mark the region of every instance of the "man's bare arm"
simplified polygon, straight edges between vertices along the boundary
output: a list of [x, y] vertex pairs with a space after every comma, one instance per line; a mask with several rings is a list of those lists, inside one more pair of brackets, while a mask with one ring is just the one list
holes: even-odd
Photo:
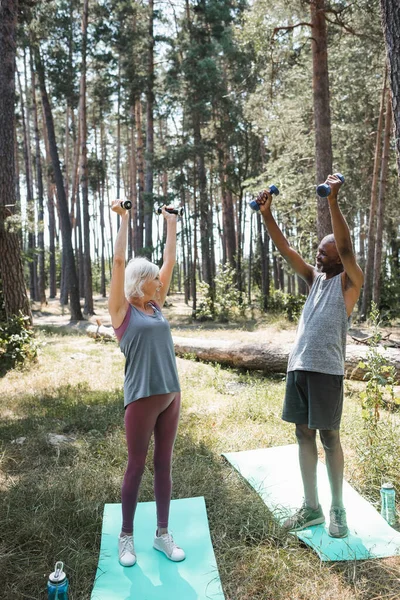
[[260, 211], [263, 217], [264, 222], [270, 237], [278, 250], [283, 257], [300, 277], [305, 280], [308, 285], [311, 286], [317, 272], [313, 266], [305, 262], [303, 258], [292, 248], [277, 224], [272, 214], [271, 209], [272, 195], [266, 190], [258, 196], [257, 201], [260, 205]]
[[335, 237], [336, 246], [346, 274], [351, 283], [359, 292], [363, 283], [363, 272], [357, 263], [352, 244], [349, 228], [347, 223], [340, 209], [337, 198], [339, 189], [341, 184], [340, 180], [335, 176], [329, 175], [327, 182], [331, 188], [331, 193], [328, 197], [329, 206], [334, 237]]

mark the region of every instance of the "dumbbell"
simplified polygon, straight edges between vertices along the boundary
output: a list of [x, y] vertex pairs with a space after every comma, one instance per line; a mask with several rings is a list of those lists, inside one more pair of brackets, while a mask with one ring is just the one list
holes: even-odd
[[[251, 200], [249, 203], [250, 208], [255, 211], [259, 211], [260, 210], [260, 206], [256, 200], [254, 199], [255, 200]], [[275, 185], [271, 185], [268, 189], [270, 193], [275, 195], [279, 195], [279, 190]]]
[[[179, 209], [166, 207], [165, 209], [168, 213], [177, 215], [182, 216], [184, 212], [184, 209], [182, 208], [177, 208]], [[160, 207], [156, 210], [157, 214], [162, 214], [162, 207]]]
[[127, 210], [130, 210], [132, 207], [132, 202], [129, 200], [122, 200], [124, 201], [120, 201], [120, 203], [119, 203], [121, 207]]
[[[318, 196], [323, 197], [327, 197], [329, 196], [331, 192], [331, 188], [329, 184], [323, 183], [324, 184], [319, 184], [316, 189]], [[345, 180], [344, 176], [340, 173], [335, 173], [334, 175], [339, 178], [342, 183], [343, 184]]]

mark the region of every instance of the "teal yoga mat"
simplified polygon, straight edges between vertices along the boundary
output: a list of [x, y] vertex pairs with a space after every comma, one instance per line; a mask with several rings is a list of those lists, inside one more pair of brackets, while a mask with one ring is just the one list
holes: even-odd
[[[336, 539], [329, 536], [327, 530], [329, 523], [329, 511], [331, 499], [328, 477], [325, 464], [318, 462], [318, 487], [320, 500], [326, 519], [325, 524], [310, 527], [294, 534], [317, 552], [322, 561], [339, 561], [389, 557], [400, 554], [400, 534], [387, 523], [369, 502], [362, 498], [345, 480], [343, 491], [349, 529], [349, 535], [342, 539]], [[248, 482], [253, 487], [276, 518], [281, 523], [301, 505], [303, 500], [303, 489], [299, 466], [297, 444], [264, 449], [227, 453], [222, 454]]]
[[210, 536], [205, 502], [203, 497], [172, 500], [170, 514], [170, 528], [176, 542], [186, 551], [186, 559], [179, 563], [172, 562], [162, 553], [152, 548], [155, 530], [156, 510], [154, 502], [139, 503], [135, 517], [135, 548], [137, 555], [137, 563], [132, 567], [122, 567], [118, 561], [118, 537], [121, 525], [121, 504], [106, 504], [104, 508], [103, 525], [99, 561], [91, 600], [225, 600], [222, 589]]

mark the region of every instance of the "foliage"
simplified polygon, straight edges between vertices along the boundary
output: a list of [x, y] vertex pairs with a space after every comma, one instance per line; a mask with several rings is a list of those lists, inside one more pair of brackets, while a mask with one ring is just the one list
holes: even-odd
[[37, 355], [38, 343], [29, 322], [29, 317], [25, 316], [21, 313], [10, 318], [5, 321], [0, 322], [0, 376], [3, 376], [9, 370], [19, 365], [23, 365], [27, 361], [35, 360]]
[[280, 290], [275, 290], [272, 294], [270, 304], [272, 310], [284, 312], [290, 322], [297, 322], [300, 317], [304, 304], [306, 300], [306, 296], [302, 295], [295, 295], [284, 292]]
[[196, 313], [196, 319], [201, 320], [216, 320], [220, 322], [228, 322], [244, 316], [247, 306], [246, 301], [239, 292], [235, 284], [236, 276], [235, 269], [228, 266], [222, 266], [219, 270], [215, 278], [215, 297], [212, 301], [209, 285], [204, 282], [199, 282], [199, 290], [202, 298], [198, 305]]
[[379, 331], [380, 317], [378, 309], [375, 303], [372, 303], [371, 315], [370, 315], [373, 331], [372, 337], [367, 355], [366, 362], [359, 362], [359, 368], [368, 369], [364, 377], [367, 381], [366, 388], [360, 395], [362, 403], [362, 414], [370, 443], [373, 444], [376, 438], [381, 409], [387, 405], [387, 401], [394, 403], [394, 394], [395, 368], [387, 364], [385, 357], [378, 350], [381, 335]]

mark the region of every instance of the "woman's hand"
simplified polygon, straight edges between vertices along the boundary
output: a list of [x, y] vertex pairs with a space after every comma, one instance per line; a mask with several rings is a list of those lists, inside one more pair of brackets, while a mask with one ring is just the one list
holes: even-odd
[[167, 221], [177, 221], [177, 217], [178, 215], [171, 213], [167, 212], [166, 209], [167, 208], [173, 208], [175, 207], [163, 205], [162, 208], [162, 214]]
[[121, 200], [119, 199], [115, 199], [117, 200], [113, 200], [111, 204], [111, 210], [121, 216], [125, 215], [128, 211], [121, 206]]

